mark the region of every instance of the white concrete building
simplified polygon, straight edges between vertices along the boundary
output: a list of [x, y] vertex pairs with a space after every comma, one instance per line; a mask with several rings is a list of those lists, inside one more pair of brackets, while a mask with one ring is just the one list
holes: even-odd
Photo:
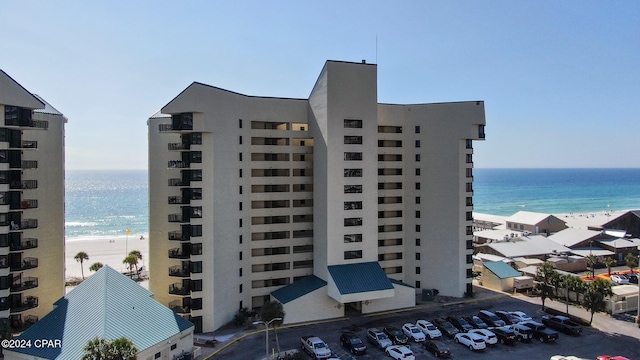
[[[230, 321], [240, 307], [256, 308], [272, 298], [282, 301], [287, 314], [284, 322], [343, 316], [345, 306], [363, 313], [412, 306], [420, 290], [436, 288], [442, 295], [461, 296], [471, 291], [473, 182], [473, 140], [484, 139], [484, 103], [480, 101], [410, 105], [380, 104], [377, 99], [377, 66], [372, 64], [327, 61], [308, 99], [288, 99], [249, 96], [194, 82], [149, 120], [150, 218], [150, 289], [157, 299], [190, 319], [196, 326], [196, 332], [211, 331]], [[294, 310], [306, 302], [305, 297], [316, 299], [319, 311], [306, 315]], [[298, 283], [311, 275], [314, 279]]]
[[0, 332], [10, 326], [12, 331], [22, 331], [53, 309], [53, 302], [64, 295], [64, 130], [67, 118], [42, 99], [24, 88], [0, 69], [0, 108], [3, 118], [0, 128]]

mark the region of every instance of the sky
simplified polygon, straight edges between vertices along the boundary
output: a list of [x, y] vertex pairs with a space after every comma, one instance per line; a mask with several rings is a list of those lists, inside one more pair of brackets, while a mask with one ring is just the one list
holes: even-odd
[[147, 169], [147, 119], [194, 81], [249, 95], [300, 98], [307, 98], [326, 60], [362, 61], [378, 64], [378, 102], [402, 104], [484, 100], [486, 116], [486, 141], [474, 143], [474, 167], [482, 168], [640, 167], [637, 144], [640, 127], [640, 1], [539, 0], [365, 1], [196, 1], [90, 1], [78, 0], [40, 1], [5, 0], [0, 2], [0, 68], [31, 92], [40, 95], [69, 119], [66, 128], [66, 168], [70, 170], [91, 169]]

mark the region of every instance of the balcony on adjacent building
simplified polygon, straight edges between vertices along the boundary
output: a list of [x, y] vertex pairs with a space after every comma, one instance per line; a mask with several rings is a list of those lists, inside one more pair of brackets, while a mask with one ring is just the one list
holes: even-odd
[[168, 239], [174, 241], [188, 241], [190, 240], [190, 236], [180, 231], [170, 231], [168, 235]]
[[189, 199], [181, 196], [169, 196], [168, 199], [168, 204], [187, 204], [189, 203]]
[[182, 301], [180, 300], [176, 300], [169, 303], [169, 308], [178, 314], [189, 314], [191, 310], [190, 306], [184, 306]]
[[12, 313], [17, 313], [25, 311], [33, 308], [38, 307], [38, 297], [34, 296], [26, 296], [24, 301], [13, 302], [10, 311]]
[[13, 271], [20, 271], [34, 268], [38, 267], [38, 258], [29, 257], [25, 257], [21, 262], [15, 261], [17, 262], [10, 262], [10, 270]]
[[18, 251], [36, 248], [38, 247], [38, 240], [34, 238], [27, 238], [23, 239], [16, 239], [11, 241], [10, 244], [10, 251]]
[[178, 295], [189, 295], [190, 293], [190, 288], [181, 283], [174, 283], [169, 285], [169, 294]]
[[21, 315], [12, 315], [10, 318], [11, 330], [17, 332], [21, 332], [27, 329], [38, 321], [38, 317], [33, 315], [27, 315], [22, 319]]
[[23, 278], [18, 278], [19, 281], [14, 281], [10, 288], [11, 292], [19, 292], [37, 287], [38, 285], [38, 278], [36, 277], [25, 277]]
[[177, 265], [175, 266], [171, 266], [169, 269], [169, 276], [180, 277], [189, 277], [191, 273], [190, 268], [178, 265]]
[[182, 215], [184, 214], [169, 214], [168, 217], [168, 221], [171, 222], [189, 222], [189, 217], [186, 217]]
[[33, 229], [38, 228], [38, 220], [36, 219], [25, 219], [20, 222], [19, 228], [15, 229], [10, 229], [12, 230], [16, 230]]
[[191, 253], [189, 249], [189, 247], [184, 247], [182, 248], [173, 248], [168, 250], [168, 256], [169, 258], [180, 259], [186, 259], [190, 258]]
[[39, 186], [37, 180], [13, 180], [9, 182], [9, 186], [11, 190], [20, 189], [35, 189]]

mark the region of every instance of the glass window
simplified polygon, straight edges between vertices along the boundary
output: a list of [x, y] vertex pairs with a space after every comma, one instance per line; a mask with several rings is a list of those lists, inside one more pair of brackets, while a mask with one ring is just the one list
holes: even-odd
[[363, 137], [361, 136], [344, 136], [344, 144], [362, 144], [363, 142]]
[[356, 250], [354, 251], [345, 251], [344, 254], [344, 258], [345, 260], [350, 259], [358, 259], [362, 258], [362, 250]]
[[362, 128], [362, 120], [346, 119], [344, 119], [344, 127], [347, 128]]

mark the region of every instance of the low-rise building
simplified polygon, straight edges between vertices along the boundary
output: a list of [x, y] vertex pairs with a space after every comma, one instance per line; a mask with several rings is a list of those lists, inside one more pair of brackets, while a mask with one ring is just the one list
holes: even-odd
[[555, 216], [550, 214], [539, 213], [526, 211], [520, 211], [506, 219], [506, 228], [534, 234], [539, 234], [543, 233], [549, 235], [567, 228], [566, 222]]
[[501, 262], [485, 262], [482, 274], [482, 286], [499, 291], [513, 291], [514, 287], [514, 279], [523, 275], [522, 273], [516, 270], [508, 264], [500, 261]]

